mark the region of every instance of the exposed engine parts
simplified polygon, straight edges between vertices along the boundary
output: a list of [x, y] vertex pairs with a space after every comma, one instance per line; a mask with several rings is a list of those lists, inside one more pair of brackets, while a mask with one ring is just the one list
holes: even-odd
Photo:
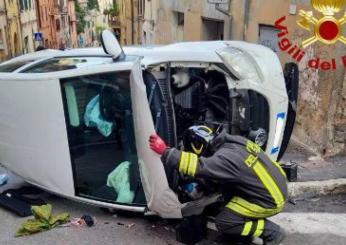
[[[163, 109], [158, 110], [155, 114], [160, 115], [160, 120], [155, 119], [153, 120], [167, 126], [170, 133], [168, 136], [161, 135], [171, 144], [178, 146], [186, 129], [195, 124], [206, 124], [212, 128], [216, 128], [221, 125], [228, 133], [237, 134], [247, 137], [260, 145], [263, 149], [266, 147], [269, 127], [269, 106], [267, 100], [260, 94], [251, 90], [237, 90], [231, 87], [228, 80], [232, 78], [216, 65], [210, 64], [190, 64], [176, 63], [174, 64], [162, 64], [152, 68], [151, 73], [153, 77], [152, 81], [157, 80], [164, 99]], [[163, 121], [165, 116], [167, 122]], [[161, 127], [156, 123], [158, 129]]]
[[223, 74], [217, 71], [212, 71], [201, 68], [172, 68], [172, 90], [175, 107], [178, 139], [180, 138], [185, 130], [196, 122], [210, 123], [217, 122], [221, 124], [228, 124], [229, 120], [230, 104], [228, 89], [225, 77]]

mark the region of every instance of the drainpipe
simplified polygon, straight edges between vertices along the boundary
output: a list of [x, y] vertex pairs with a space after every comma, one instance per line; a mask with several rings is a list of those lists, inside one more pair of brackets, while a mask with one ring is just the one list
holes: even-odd
[[[22, 37], [20, 37], [22, 48], [22, 54], [25, 54], [26, 51], [29, 52], [29, 50], [25, 50], [24, 32], [24, 29], [22, 21], [22, 10], [20, 8], [20, 4], [19, 2], [20, 0], [17, 1], [18, 9], [18, 15], [19, 15], [18, 17], [19, 21], [20, 29], [19, 29], [21, 33], [20, 36]], [[23, 8], [23, 12], [25, 11]], [[28, 8], [28, 12], [30, 11]]]
[[134, 34], [135, 23], [134, 22], [134, 0], [131, 0], [131, 30], [132, 34], [131, 32], [132, 45], [136, 44], [134, 42], [135, 39]]
[[4, 3], [4, 9], [5, 13], [6, 25], [4, 27], [4, 33], [6, 41], [6, 49], [8, 50], [4, 51], [8, 53], [4, 55], [6, 56], [6, 60], [7, 59], [12, 56], [11, 49], [11, 45], [9, 29], [8, 14], [7, 4], [5, 0]]
[[250, 0], [244, 0], [243, 3], [243, 14], [244, 18], [243, 35], [243, 39], [245, 42], [247, 30], [249, 19]]
[[137, 25], [136, 26], [138, 34], [137, 32], [137, 39], [136, 39], [138, 44], [140, 44], [140, 38], [141, 34], [140, 30], [141, 14], [139, 11], [140, 9], [140, 5], [139, 7], [140, 3], [138, 2], [142, 0], [139, 0], [137, 3], [137, 19], [136, 17], [137, 23], [136, 23]]
[[231, 0], [230, 0], [227, 9], [222, 9], [220, 6], [220, 4], [215, 4], [215, 9], [225, 15], [226, 15], [225, 27], [226, 26], [229, 28], [224, 28], [228, 31], [225, 31], [224, 39], [227, 40], [231, 40], [232, 38], [232, 15], [228, 12], [230, 12]]

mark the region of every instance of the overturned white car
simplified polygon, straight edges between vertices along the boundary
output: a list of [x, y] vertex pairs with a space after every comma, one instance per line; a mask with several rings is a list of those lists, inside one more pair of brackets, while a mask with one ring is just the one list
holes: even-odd
[[47, 50], [21, 56], [0, 64], [0, 163], [32, 184], [62, 196], [99, 206], [141, 212], [153, 212], [165, 218], [181, 218], [184, 209], [202, 203], [181, 203], [177, 195], [169, 186], [160, 158], [148, 148], [148, 137], [155, 131], [172, 146], [180, 147], [184, 130], [195, 123], [204, 123], [212, 126], [222, 124], [230, 133], [244, 135], [257, 143], [275, 160], [284, 153], [291, 134], [295, 118], [295, 105], [297, 98], [297, 68], [293, 65], [288, 66], [285, 79], [278, 57], [268, 47], [242, 42], [224, 41], [180, 43], [164, 46], [138, 47], [126, 47], [122, 50], [113, 36], [106, 31], [102, 34], [103, 48], [67, 50], [63, 51]]

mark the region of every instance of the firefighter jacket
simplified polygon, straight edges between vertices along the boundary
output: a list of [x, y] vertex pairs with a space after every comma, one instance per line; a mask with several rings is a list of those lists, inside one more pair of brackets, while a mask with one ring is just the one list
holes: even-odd
[[270, 159], [262, 149], [258, 145], [247, 139], [240, 136], [233, 136], [223, 132], [213, 140], [210, 146], [212, 153], [211, 157], [199, 157], [193, 153], [181, 151], [174, 148], [167, 148], [162, 157], [162, 161], [170, 170], [173, 167], [183, 174], [198, 179], [203, 179], [210, 183], [214, 183], [221, 187], [221, 192], [230, 200], [226, 206], [233, 211], [243, 216], [254, 218], [263, 218], [271, 216], [281, 212], [285, 205], [287, 197], [287, 182], [285, 173], [279, 164], [275, 161]]

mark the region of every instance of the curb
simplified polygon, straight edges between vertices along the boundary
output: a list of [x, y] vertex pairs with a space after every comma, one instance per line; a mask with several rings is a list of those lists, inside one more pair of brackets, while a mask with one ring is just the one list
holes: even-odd
[[319, 181], [296, 182], [294, 182], [288, 183], [288, 193], [290, 198], [294, 198], [300, 196], [308, 194], [310, 195], [321, 196], [335, 194], [339, 194], [346, 193], [346, 178], [343, 178], [339, 179], [334, 179]]

